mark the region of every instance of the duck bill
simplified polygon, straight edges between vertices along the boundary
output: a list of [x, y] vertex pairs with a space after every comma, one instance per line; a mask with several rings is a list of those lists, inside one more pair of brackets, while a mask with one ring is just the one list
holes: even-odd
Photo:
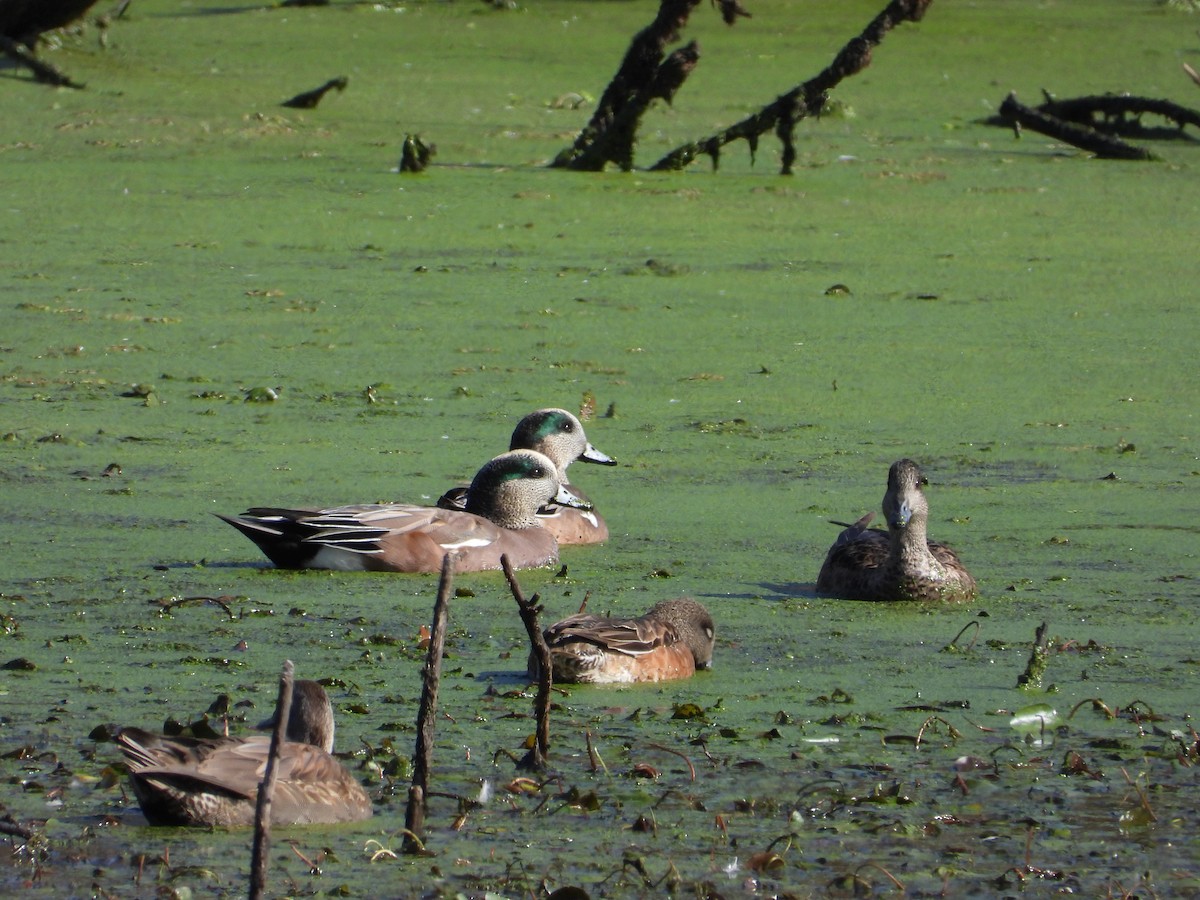
[[565, 487], [560, 486], [559, 490], [554, 499], [556, 504], [585, 510], [589, 510], [593, 508], [591, 503], [582, 499]]
[[617, 461], [597, 449], [589, 442], [583, 452], [578, 458], [581, 461], [611, 466], [617, 465]]
[[906, 500], [899, 505], [899, 507], [889, 515], [888, 523], [891, 528], [898, 529], [905, 529], [910, 522], [912, 515], [911, 509]]

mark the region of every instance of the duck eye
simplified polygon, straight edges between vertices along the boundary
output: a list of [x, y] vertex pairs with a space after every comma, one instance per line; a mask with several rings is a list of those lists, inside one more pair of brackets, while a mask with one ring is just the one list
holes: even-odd
[[533, 478], [543, 478], [546, 474], [544, 469], [539, 465], [534, 465], [529, 471], [529, 476]]

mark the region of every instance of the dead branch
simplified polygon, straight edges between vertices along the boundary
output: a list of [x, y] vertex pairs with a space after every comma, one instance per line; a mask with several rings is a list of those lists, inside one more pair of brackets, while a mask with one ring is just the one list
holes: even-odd
[[28, 840], [34, 837], [38, 833], [33, 828], [23, 825], [16, 821], [10, 816], [6, 816], [4, 820], [0, 820], [0, 834], [18, 837]]
[[[632, 170], [637, 128], [642, 117], [653, 100], [662, 99], [669, 103], [698, 62], [700, 53], [698, 44], [694, 41], [664, 58], [667, 45], [679, 39], [679, 34], [700, 0], [661, 0], [656, 19], [634, 37], [619, 68], [603, 94], [589, 123], [580, 133], [572, 146], [558, 154], [550, 167], [581, 171], [601, 171], [610, 162], [627, 171]], [[725, 23], [732, 25], [739, 16], [750, 15], [736, 0], [721, 0], [720, 6]]]
[[343, 76], [331, 79], [318, 88], [298, 94], [280, 104], [285, 107], [301, 109], [315, 109], [326, 94], [331, 90], [344, 91], [348, 84], [348, 78]]
[[872, 51], [893, 28], [905, 21], [919, 21], [933, 0], [893, 0], [859, 35], [844, 46], [830, 65], [815, 77], [781, 96], [755, 114], [707, 138], [684, 145], [674, 150], [651, 167], [651, 171], [682, 170], [703, 153], [712, 160], [714, 170], [718, 168], [721, 148], [738, 139], [747, 140], [753, 161], [761, 135], [773, 130], [783, 145], [781, 174], [792, 174], [796, 155], [793, 130], [802, 119], [819, 114], [827, 101], [829, 92], [843, 80], [867, 68], [871, 62]]
[[548, 758], [550, 705], [552, 685], [552, 668], [550, 652], [539, 624], [539, 615], [543, 608], [538, 594], [527, 600], [524, 596], [507, 555], [502, 555], [501, 564], [513, 596], [516, 602], [531, 645], [531, 658], [537, 662], [538, 690], [535, 702], [535, 709], [537, 724], [535, 745], [518, 764], [518, 768], [542, 769]]
[[9, 57], [19, 64], [29, 69], [33, 74], [34, 80], [40, 83], [77, 89], [83, 89], [84, 85], [74, 81], [67, 75], [48, 63], [43, 62], [36, 57], [31, 50], [6, 35], [0, 35], [0, 49]]
[[1067, 121], [1037, 109], [1026, 106], [1017, 101], [1015, 94], [1011, 92], [999, 108], [1000, 115], [1012, 124], [1019, 138], [1021, 128], [1026, 128], [1095, 154], [1098, 158], [1132, 160], [1154, 160], [1154, 155], [1149, 151], [1104, 134], [1090, 127]]
[[249, 896], [250, 900], [259, 900], [264, 894], [266, 882], [270, 841], [270, 823], [272, 796], [276, 781], [279, 752], [285, 737], [292, 702], [294, 666], [291, 660], [285, 660], [281, 675], [270, 748], [263, 780], [259, 787], [256, 805], [256, 812]]
[[445, 554], [443, 558], [438, 593], [435, 605], [426, 660], [423, 671], [423, 688], [417, 720], [417, 737], [413, 760], [413, 774], [407, 806], [403, 850], [407, 855], [426, 854], [424, 843], [425, 801], [431, 767], [441, 664], [444, 649], [450, 596], [452, 591], [455, 554]]
[[[1189, 125], [1200, 129], [1200, 112], [1167, 100], [1125, 95], [1104, 94], [1058, 100], [1048, 96], [1037, 110], [1061, 120], [1077, 124], [1108, 135], [1151, 138], [1187, 137], [1183, 129]], [[1174, 128], [1152, 128], [1144, 125], [1141, 118], [1146, 115], [1155, 115], [1174, 123]]]

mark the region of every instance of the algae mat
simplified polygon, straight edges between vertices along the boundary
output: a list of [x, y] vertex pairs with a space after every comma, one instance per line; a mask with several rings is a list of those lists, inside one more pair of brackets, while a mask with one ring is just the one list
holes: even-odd
[[[88, 89], [49, 90], [2, 71], [0, 465], [7, 521], [0, 586], [2, 810], [42, 836], [5, 843], [0, 885], [28, 896], [236, 896], [246, 892], [247, 834], [145, 828], [97, 725], [195, 722], [224, 693], [238, 734], [263, 715], [284, 657], [305, 677], [329, 678], [339, 717], [338, 747], [378, 801], [376, 818], [357, 826], [277, 832], [272, 857], [272, 894], [531, 896], [573, 884], [595, 896], [864, 894], [1196, 896], [1196, 591], [1195, 147], [1162, 140], [1157, 164], [1103, 163], [980, 123], [1012, 88], [1024, 99], [1117, 91], [1191, 101], [1179, 64], [1199, 56], [1189, 17], [1160, 3], [934, 3], [925, 20], [889, 35], [866, 72], [838, 88], [836, 111], [801, 127], [797, 176], [777, 177], [777, 146], [728, 149], [718, 173], [572, 175], [543, 167], [579, 130], [649, 5], [551, 2], [511, 11], [466, 4], [345, 4], [291, 10], [145, 1], [109, 28], [107, 50], [86, 30], [46, 54]], [[460, 576], [443, 683], [427, 858], [397, 857], [421, 668], [420, 627], [431, 619], [434, 578], [278, 572], [214, 516], [251, 505], [432, 499], [504, 447], [515, 420], [541, 405], [578, 406], [597, 398], [588, 436], [622, 465], [571, 472], [604, 511], [614, 534], [605, 547], [564, 549], [566, 571], [523, 574], [555, 617], [579, 607], [636, 615], [664, 597], [691, 593], [711, 608], [719, 626], [715, 669], [681, 685], [565, 691], [553, 711], [550, 777], [525, 781], [511, 762], [532, 730], [521, 624], [499, 575]], [[701, 9], [686, 30], [705, 54], [673, 106], [652, 109], [637, 148], [640, 164], [741, 117], [815, 72], [878, 11], [876, 4], [761, 4], [732, 30]], [[811, 587], [835, 526], [879, 506], [888, 464], [909, 455], [930, 474], [931, 534], [955, 545], [982, 585], [978, 603], [948, 609], [816, 599]], [[405, 133], [438, 145], [434, 167], [417, 178], [394, 173]], [[350, 85], [309, 112], [280, 108], [280, 101], [341, 74]], [[1053, 638], [1041, 685], [1018, 688], [1040, 622]]]

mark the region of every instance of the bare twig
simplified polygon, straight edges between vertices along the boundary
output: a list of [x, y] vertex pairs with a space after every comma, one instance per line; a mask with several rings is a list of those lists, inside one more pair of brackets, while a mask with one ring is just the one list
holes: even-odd
[[969, 650], [973, 648], [974, 644], [978, 638], [981, 630], [980, 624], [978, 620], [972, 620], [962, 627], [949, 644], [948, 648], [956, 648], [959, 640], [969, 629], [974, 629], [974, 634], [965, 649]]
[[449, 601], [452, 591], [455, 554], [446, 554], [443, 558], [441, 573], [423, 676], [424, 683], [417, 721], [417, 737], [413, 761], [413, 774], [406, 814], [404, 852], [408, 854], [422, 854], [426, 852], [424, 842], [425, 797], [428, 790], [429, 773], [431, 768], [441, 663], [444, 650]]
[[688, 767], [691, 781], [695, 781], [696, 774], [694, 766], [688, 757], [680, 751], [655, 743], [648, 744], [648, 746], [677, 756], [684, 760]]
[[251, 900], [259, 900], [265, 891], [270, 841], [270, 822], [272, 797], [277, 775], [277, 765], [280, 749], [285, 738], [292, 700], [294, 665], [290, 660], [285, 660], [282, 670], [275, 715], [275, 722], [264, 776], [258, 791], [249, 896]]
[[507, 555], [502, 555], [501, 564], [517, 606], [531, 645], [531, 657], [537, 661], [538, 688], [535, 704], [537, 727], [534, 746], [519, 764], [520, 768], [543, 768], [547, 760], [549, 741], [549, 721], [553, 675], [550, 652], [539, 625], [538, 617], [543, 608], [537, 593], [527, 600], [524, 596]]

